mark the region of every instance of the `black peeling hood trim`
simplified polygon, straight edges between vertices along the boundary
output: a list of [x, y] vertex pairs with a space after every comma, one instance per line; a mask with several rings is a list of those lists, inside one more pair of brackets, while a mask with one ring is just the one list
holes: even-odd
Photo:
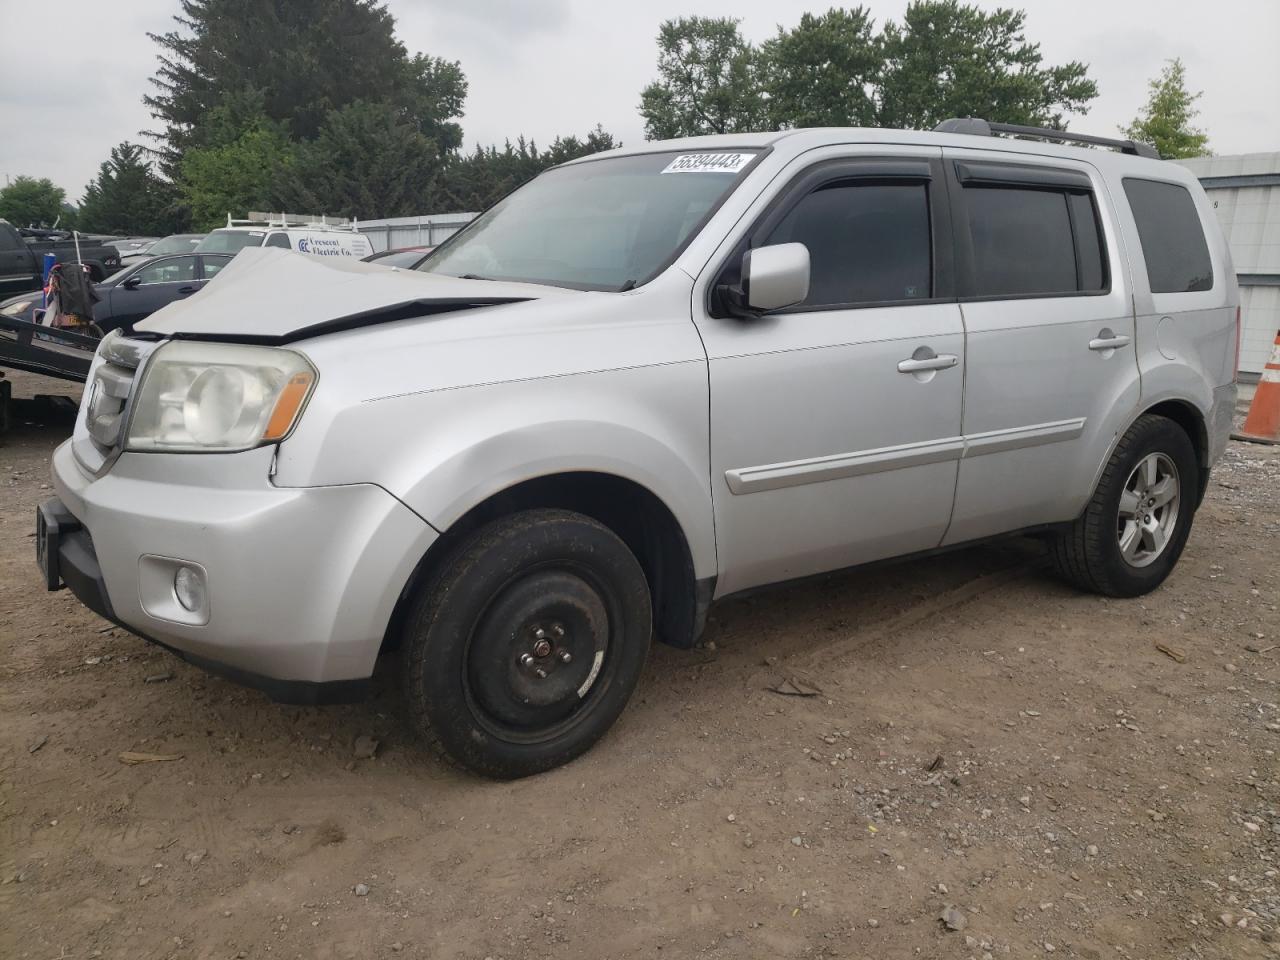
[[272, 346], [281, 346], [329, 334], [402, 320], [413, 319], [483, 307], [525, 302], [534, 298], [520, 297], [501, 297], [483, 298], [470, 297], [466, 298], [440, 298], [418, 299], [396, 303], [298, 328], [283, 335], [194, 333], [176, 331], [160, 338], [178, 340], [256, 344]]

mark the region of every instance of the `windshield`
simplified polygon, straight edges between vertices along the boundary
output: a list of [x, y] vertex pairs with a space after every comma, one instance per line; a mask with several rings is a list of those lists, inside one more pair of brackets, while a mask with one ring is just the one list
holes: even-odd
[[159, 255], [183, 253], [192, 251], [202, 238], [198, 235], [174, 235], [156, 242], [147, 249], [149, 255]]
[[418, 249], [400, 250], [378, 253], [364, 258], [366, 262], [370, 262], [389, 267], [411, 268], [415, 266], [430, 253], [430, 248], [420, 248]]
[[195, 252], [224, 253], [235, 253], [247, 247], [257, 247], [262, 245], [265, 235], [265, 231], [253, 230], [248, 231], [228, 229], [214, 230], [196, 245]]
[[698, 153], [661, 153], [600, 159], [548, 170], [495, 205], [440, 248], [418, 268], [422, 272], [549, 284], [585, 290], [622, 290], [648, 281], [674, 259], [714, 207], [730, 192], [758, 152], [754, 151]]

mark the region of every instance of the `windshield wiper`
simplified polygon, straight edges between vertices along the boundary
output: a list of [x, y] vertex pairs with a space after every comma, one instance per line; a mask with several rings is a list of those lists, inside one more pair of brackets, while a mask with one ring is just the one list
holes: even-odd
[[494, 278], [471, 273], [467, 273], [459, 276], [459, 279], [490, 281], [497, 282]]

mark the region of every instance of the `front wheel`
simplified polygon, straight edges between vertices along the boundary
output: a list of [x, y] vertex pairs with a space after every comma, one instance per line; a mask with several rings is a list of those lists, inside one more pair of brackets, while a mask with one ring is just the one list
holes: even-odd
[[1145, 594], [1163, 583], [1177, 562], [1189, 535], [1197, 497], [1198, 470], [1195, 451], [1184, 429], [1169, 419], [1155, 415], [1141, 416], [1120, 440], [1083, 515], [1065, 532], [1057, 535], [1052, 544], [1052, 556], [1058, 572], [1079, 587], [1108, 596], [1131, 597]]
[[407, 623], [403, 649], [403, 677], [411, 717], [447, 758], [483, 775], [508, 780], [544, 771], [579, 756], [606, 732], [620, 714], [638, 682], [649, 647], [652, 629], [650, 595], [642, 568], [627, 546], [610, 530], [587, 516], [563, 510], [539, 509], [500, 518], [472, 533], [446, 557], [418, 591]]

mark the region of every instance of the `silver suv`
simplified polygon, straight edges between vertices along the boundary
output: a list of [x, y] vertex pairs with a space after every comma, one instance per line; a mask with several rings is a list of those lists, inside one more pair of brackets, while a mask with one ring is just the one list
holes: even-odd
[[1236, 280], [1212, 212], [1193, 176], [1132, 143], [961, 120], [930, 133], [836, 128], [653, 143], [566, 163], [515, 191], [410, 271], [266, 248], [242, 252], [204, 292], [102, 342], [73, 434], [52, 459], [57, 496], [39, 509], [38, 553], [50, 590], [65, 584], [92, 610], [192, 662], [294, 704], [346, 699], [365, 692], [380, 654], [402, 681], [412, 722], [454, 760], [491, 777], [515, 777], [551, 768], [583, 752], [614, 723], [637, 684], [652, 636], [682, 648], [696, 642], [711, 601], [757, 586], [1021, 531], [1046, 537], [1060, 572], [1082, 588], [1124, 598], [1156, 588], [1175, 565], [1230, 426], [1238, 329]]

